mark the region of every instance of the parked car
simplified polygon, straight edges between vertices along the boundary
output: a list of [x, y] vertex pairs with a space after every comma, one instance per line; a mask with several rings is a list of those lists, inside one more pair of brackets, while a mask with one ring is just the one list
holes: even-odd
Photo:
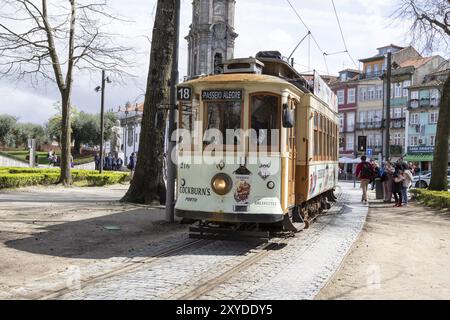
[[[416, 188], [428, 188], [431, 178], [431, 172], [428, 173], [424, 175], [422, 175], [416, 174], [413, 178], [412, 186]], [[449, 183], [449, 188], [450, 186], [450, 169], [448, 169], [447, 174], [448, 181]]]

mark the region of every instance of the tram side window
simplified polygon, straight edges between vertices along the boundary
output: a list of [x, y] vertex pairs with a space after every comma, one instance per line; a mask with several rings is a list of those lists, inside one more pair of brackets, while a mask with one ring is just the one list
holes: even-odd
[[[279, 119], [279, 99], [277, 96], [267, 95], [255, 95], [251, 97], [251, 127], [256, 133], [256, 138], [253, 134], [250, 141], [254, 144], [265, 146], [272, 146], [276, 149], [278, 149], [278, 141], [272, 141], [272, 133], [274, 134], [274, 138], [277, 137], [273, 129], [280, 130]], [[279, 130], [277, 135], [279, 136]]]
[[315, 112], [314, 115], [314, 142], [313, 140], [314, 146], [314, 158], [317, 158], [319, 154], [319, 137], [318, 128], [319, 116], [317, 112]]
[[[237, 144], [237, 138], [234, 139], [234, 141], [226, 141], [226, 130], [231, 129], [236, 130], [241, 128], [241, 108], [242, 110], [241, 102], [222, 101], [218, 102], [210, 102], [206, 103], [206, 130], [211, 129], [217, 129], [221, 132], [222, 136], [222, 141], [226, 144]], [[214, 143], [214, 139], [210, 136], [211, 140], [207, 141], [206, 144]]]

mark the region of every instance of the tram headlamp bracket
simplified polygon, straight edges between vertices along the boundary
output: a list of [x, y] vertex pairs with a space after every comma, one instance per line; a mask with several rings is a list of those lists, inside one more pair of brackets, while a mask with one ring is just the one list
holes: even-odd
[[224, 173], [217, 173], [211, 180], [211, 186], [214, 192], [217, 194], [222, 196], [225, 195], [231, 191], [232, 185], [233, 184], [232, 180], [230, 176]]

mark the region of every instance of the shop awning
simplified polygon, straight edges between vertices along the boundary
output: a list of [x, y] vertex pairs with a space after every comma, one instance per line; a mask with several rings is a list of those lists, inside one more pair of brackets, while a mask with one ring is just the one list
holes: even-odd
[[433, 161], [433, 154], [407, 154], [404, 158], [405, 161], [412, 162], [424, 162]]

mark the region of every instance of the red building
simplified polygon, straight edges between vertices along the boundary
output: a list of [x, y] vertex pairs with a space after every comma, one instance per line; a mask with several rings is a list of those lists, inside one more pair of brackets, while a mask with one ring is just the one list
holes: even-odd
[[334, 82], [330, 84], [331, 89], [335, 92], [338, 98], [338, 109], [340, 121], [340, 132], [339, 147], [340, 157], [347, 157], [354, 158], [356, 147], [355, 128], [357, 108], [357, 81], [360, 73], [356, 70], [350, 69], [346, 69], [339, 72], [339, 78]]

